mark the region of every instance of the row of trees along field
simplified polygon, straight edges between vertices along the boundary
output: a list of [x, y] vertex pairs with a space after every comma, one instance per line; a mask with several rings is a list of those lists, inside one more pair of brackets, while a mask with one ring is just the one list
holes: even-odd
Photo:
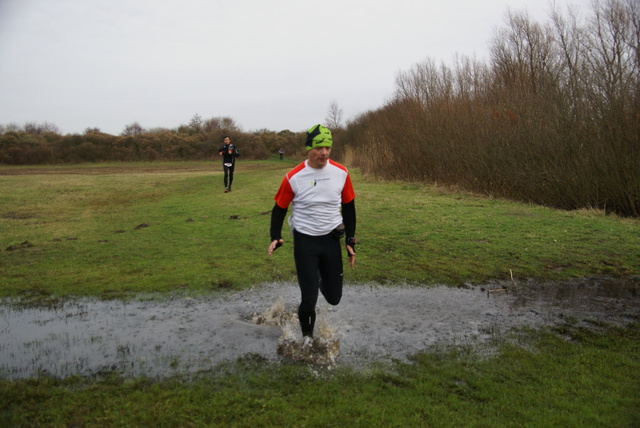
[[243, 159], [266, 159], [283, 148], [288, 157], [301, 157], [304, 153], [304, 132], [295, 133], [288, 130], [277, 132], [266, 130], [261, 130], [249, 133], [243, 132], [233, 119], [228, 117], [215, 117], [204, 120], [197, 113], [187, 125], [182, 125], [174, 129], [145, 129], [137, 122], [127, 125], [121, 134], [117, 136], [100, 132], [99, 128], [87, 128], [82, 135], [78, 134], [61, 135], [57, 127], [48, 123], [27, 123], [22, 126], [16, 124], [0, 125], [0, 164], [15, 165], [118, 161], [199, 160], [218, 158], [218, 149], [223, 143], [223, 138], [228, 135], [239, 148]]
[[533, 22], [525, 12], [507, 12], [505, 28], [499, 29], [490, 42], [490, 56], [486, 63], [467, 58], [457, 58], [452, 67], [427, 60], [396, 76], [396, 94], [384, 107], [361, 115], [349, 123], [345, 137], [351, 144], [347, 164], [360, 167], [362, 171], [393, 179], [441, 183], [476, 192], [568, 209], [592, 207], [627, 216], [638, 216], [640, 211], [640, 3], [636, 0], [596, 0], [589, 11], [568, 8], [565, 12], [553, 11], [546, 23]]

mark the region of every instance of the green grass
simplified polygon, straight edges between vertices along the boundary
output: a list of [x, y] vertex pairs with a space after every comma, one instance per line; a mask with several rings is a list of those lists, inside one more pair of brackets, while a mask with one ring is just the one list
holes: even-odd
[[[0, 296], [127, 296], [142, 292], [166, 292], [180, 288], [197, 293], [228, 287], [241, 288], [267, 281], [295, 280], [295, 272], [286, 225], [284, 232], [286, 243], [271, 259], [267, 255], [270, 213], [278, 184], [292, 162], [243, 162], [238, 168], [232, 194], [222, 193], [222, 178], [217, 163], [103, 164], [68, 167], [0, 167]], [[353, 171], [358, 218], [358, 258], [356, 268], [345, 273], [347, 282], [446, 284], [477, 283], [495, 279], [564, 279], [597, 275], [619, 276], [640, 274], [640, 222], [591, 211], [566, 212], [532, 205], [466, 195], [424, 185], [374, 181], [362, 176], [357, 171]]]
[[[107, 374], [93, 378], [43, 378], [0, 382], [0, 426], [198, 427], [203, 426], [423, 426], [532, 427], [640, 426], [640, 329], [637, 323], [623, 328], [603, 326], [596, 332], [569, 324], [543, 331], [514, 331], [488, 356], [473, 348], [455, 347], [415, 355], [410, 363], [396, 363], [360, 371], [269, 363], [249, 355], [232, 364], [219, 366], [190, 378], [155, 380]], [[270, 258], [266, 254], [269, 237], [269, 215], [277, 185], [292, 163], [271, 161], [239, 163], [233, 193], [222, 193], [222, 177], [217, 163], [106, 164], [52, 167], [0, 167], [0, 296], [29, 300], [88, 296], [128, 298], [140, 293], [181, 291], [201, 294], [222, 288], [244, 288], [268, 281], [293, 281], [295, 277], [290, 240]], [[499, 278], [561, 280], [596, 275], [625, 276], [640, 274], [640, 222], [591, 211], [565, 212], [532, 205], [485, 198], [422, 185], [372, 180], [353, 170], [358, 218], [358, 257], [356, 269], [346, 271], [346, 282], [442, 284], [481, 283]]]

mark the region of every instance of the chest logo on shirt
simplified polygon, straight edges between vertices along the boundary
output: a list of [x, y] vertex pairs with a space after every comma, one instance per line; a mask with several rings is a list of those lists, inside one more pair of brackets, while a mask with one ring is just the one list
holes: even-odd
[[326, 181], [330, 181], [330, 178], [323, 178], [319, 179], [315, 179], [310, 182], [310, 185], [313, 187], [315, 187], [318, 183]]

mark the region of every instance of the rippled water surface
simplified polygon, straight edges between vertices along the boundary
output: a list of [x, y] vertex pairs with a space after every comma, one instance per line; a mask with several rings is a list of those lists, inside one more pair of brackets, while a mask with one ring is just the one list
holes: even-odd
[[[258, 324], [252, 321], [279, 303], [286, 313], [295, 314], [300, 292], [295, 283], [278, 283], [259, 286], [240, 292], [221, 293], [204, 297], [143, 298], [133, 301], [70, 300], [50, 308], [24, 308], [9, 301], [0, 302], [0, 377], [7, 379], [30, 377], [46, 374], [63, 377], [74, 374], [90, 375], [115, 369], [126, 375], [144, 375], [162, 377], [210, 369], [219, 363], [234, 360], [249, 354], [273, 361], [281, 359], [277, 351], [278, 342], [288, 327]], [[346, 285], [341, 303], [335, 307], [328, 306], [320, 296], [317, 325], [329, 326], [339, 341], [340, 352], [335, 364], [362, 365], [372, 362], [404, 359], [411, 354], [440, 344], [481, 343], [518, 326], [540, 327], [570, 320], [574, 322], [624, 324], [637, 319], [640, 312], [640, 279], [621, 280], [585, 280], [563, 283], [493, 284], [468, 288]], [[289, 333], [300, 334], [296, 324], [289, 327]]]

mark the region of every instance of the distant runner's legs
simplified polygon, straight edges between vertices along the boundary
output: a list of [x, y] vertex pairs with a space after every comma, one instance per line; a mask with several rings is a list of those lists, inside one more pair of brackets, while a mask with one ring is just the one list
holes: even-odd
[[224, 174], [224, 178], [223, 181], [225, 189], [229, 188], [228, 187], [229, 168], [225, 165], [223, 165]]
[[228, 187], [230, 191], [233, 182], [234, 172], [235, 165], [232, 166], [228, 168], [229, 172], [229, 180]]

